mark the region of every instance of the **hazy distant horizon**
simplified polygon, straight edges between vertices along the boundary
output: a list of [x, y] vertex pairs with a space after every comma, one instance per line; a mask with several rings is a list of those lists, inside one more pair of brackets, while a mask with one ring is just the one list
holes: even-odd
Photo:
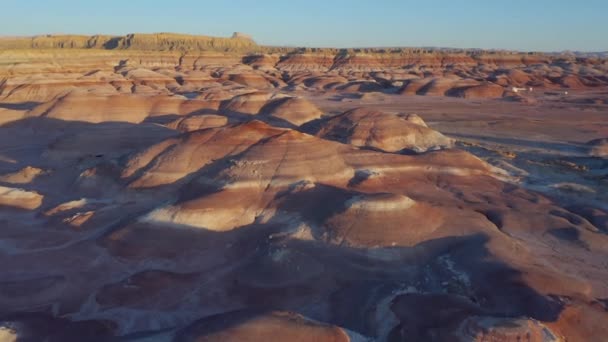
[[421, 3], [403, 0], [354, 1], [338, 0], [281, 1], [269, 0], [260, 4], [242, 0], [221, 3], [186, 0], [175, 4], [158, 1], [129, 1], [107, 0], [102, 3], [83, 3], [71, 0], [44, 1], [40, 0], [23, 0], [2, 5], [3, 10], [0, 14], [0, 37], [25, 37], [49, 34], [80, 34], [84, 35], [171, 32], [188, 34], [229, 37], [234, 31], [250, 34], [258, 44], [268, 46], [335, 48], [431, 47], [443, 48], [555, 52], [569, 51], [578, 52], [608, 52], [608, 40], [604, 38], [608, 29], [608, 22], [603, 17], [608, 11], [608, 2], [593, 0], [585, 1], [584, 6], [556, 1], [539, 0], [532, 2], [516, 0], [505, 3], [471, 0], [464, 4], [438, 0]]

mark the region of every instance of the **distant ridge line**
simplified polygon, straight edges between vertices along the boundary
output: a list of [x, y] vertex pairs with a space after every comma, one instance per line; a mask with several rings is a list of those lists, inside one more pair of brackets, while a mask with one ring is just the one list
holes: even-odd
[[556, 52], [530, 52], [500, 49], [460, 48], [430, 47], [364, 47], [342, 48], [285, 46], [268, 46], [258, 45], [250, 35], [239, 32], [234, 32], [231, 37], [218, 37], [199, 35], [162, 32], [158, 33], [131, 33], [123, 35], [107, 35], [103, 34], [89, 35], [67, 34], [50, 34], [31, 36], [0, 36], [0, 50], [52, 49], [85, 49], [118, 50], [165, 51], [198, 52], [208, 51], [253, 54], [271, 53], [286, 54], [333, 54], [338, 55], [361, 54], [399, 54], [414, 55], [437, 54], [441, 55], [450, 54], [460, 54], [469, 56], [486, 55], [528, 55], [557, 57], [562, 56], [573, 56], [581, 58], [608, 58], [608, 52], [574, 52], [570, 51]]
[[152, 51], [209, 51], [240, 52], [257, 51], [259, 47], [251, 37], [244, 34], [235, 32], [232, 37], [218, 37], [170, 33], [161, 33], [143, 34], [133, 33], [120, 36], [108, 35], [41, 35], [29, 37], [0, 37], [0, 49], [100, 49], [111, 50], [118, 49], [122, 50], [126, 49]]

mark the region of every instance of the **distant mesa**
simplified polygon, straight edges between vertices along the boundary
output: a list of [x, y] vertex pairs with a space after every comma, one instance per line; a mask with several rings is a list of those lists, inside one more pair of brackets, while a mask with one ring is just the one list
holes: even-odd
[[83, 35], [43, 35], [31, 37], [5, 38], [0, 39], [0, 49], [91, 49], [120, 50], [177, 51], [210, 51], [233, 52], [248, 52], [257, 50], [258, 46], [253, 40], [251, 36], [236, 32], [230, 38], [170, 33], [155, 33], [149, 34], [133, 33], [122, 36], [100, 35], [87, 36]]
[[251, 35], [240, 32], [234, 32], [231, 38], [236, 39], [244, 39], [253, 40], [253, 38]]

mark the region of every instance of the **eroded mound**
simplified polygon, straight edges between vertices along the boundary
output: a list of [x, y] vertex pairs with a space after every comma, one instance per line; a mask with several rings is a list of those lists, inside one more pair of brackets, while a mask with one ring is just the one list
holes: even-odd
[[221, 110], [227, 113], [241, 114], [252, 115], [258, 114], [262, 108], [273, 96], [271, 93], [259, 91], [259, 92], [248, 93], [236, 96], [226, 102], [221, 106]]
[[165, 140], [131, 157], [122, 173], [122, 178], [126, 179], [136, 177], [130, 184], [131, 187], [150, 187], [173, 183], [199, 170], [209, 163], [229, 156], [238, 154], [244, 151], [250, 146], [266, 138], [281, 134], [283, 130], [266, 125], [258, 121], [224, 128], [217, 128], [190, 133], [182, 136]]
[[[414, 341], [593, 341], [607, 335], [607, 299], [608, 212], [606, 202], [605, 138], [583, 144], [592, 137], [604, 137], [606, 67], [602, 59], [521, 53], [419, 49], [302, 49], [258, 47], [243, 34], [224, 39], [163, 34], [116, 37], [44, 36], [24, 40], [34, 51], [22, 50], [23, 40], [0, 40], [18, 50], [0, 50], [0, 252], [0, 338], [34, 341], [203, 341], [207, 340]], [[253, 55], [236, 53], [253, 46]]]
[[314, 104], [307, 100], [302, 98], [286, 98], [273, 101], [267, 104], [261, 109], [261, 114], [284, 120], [294, 125], [299, 126], [307, 122], [320, 118], [323, 112], [314, 105]]
[[350, 245], [377, 246], [413, 245], [430, 237], [433, 232], [444, 222], [445, 212], [422, 203], [417, 203], [404, 195], [386, 194], [361, 194], [354, 197], [345, 202], [345, 210], [328, 218], [325, 224], [330, 239], [339, 243], [346, 243]]
[[461, 323], [460, 331], [458, 335], [457, 339], [461, 341], [486, 341], [490, 340], [503, 341], [517, 341], [526, 340], [532, 342], [559, 342], [561, 339], [547, 327], [535, 320], [506, 318], [484, 317], [470, 317]]
[[111, 122], [121, 122], [140, 123], [150, 116], [155, 116], [171, 114], [187, 114], [204, 106], [198, 106], [196, 102], [187, 102], [184, 98], [165, 96], [116, 95], [104, 96], [75, 93], [70, 94], [57, 100], [48, 107], [37, 107], [29, 113], [33, 116], [43, 116], [47, 118], [68, 121], [78, 121], [94, 123]]
[[228, 122], [228, 118], [224, 116], [216, 115], [195, 115], [184, 118], [181, 118], [173, 121], [166, 126], [183, 132], [189, 132], [197, 130], [209, 128], [213, 128], [225, 126]]
[[484, 84], [482, 85], [474, 86], [463, 89], [456, 92], [458, 96], [465, 98], [471, 99], [484, 98], [498, 98], [502, 97], [505, 90], [504, 88], [498, 85], [494, 84]]
[[346, 342], [351, 341], [348, 334], [341, 328], [312, 321], [298, 314], [287, 312], [274, 312], [258, 315], [248, 312], [234, 312], [200, 321], [180, 333], [176, 341], [182, 342], [199, 341], [259, 341], [276, 339], [286, 341], [311, 342], [315, 341], [324, 342]]
[[381, 112], [372, 109], [360, 108], [343, 113], [324, 122], [317, 135], [324, 138], [335, 140], [361, 147], [369, 147], [389, 152], [398, 152], [404, 150], [419, 152], [451, 147], [452, 140], [433, 130], [420, 124], [420, 120], [409, 121], [398, 116]]

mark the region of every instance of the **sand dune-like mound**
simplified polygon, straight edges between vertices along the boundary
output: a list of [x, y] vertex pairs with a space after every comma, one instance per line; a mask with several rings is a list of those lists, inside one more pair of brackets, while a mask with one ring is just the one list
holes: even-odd
[[452, 141], [440, 133], [419, 124], [413, 123], [398, 116], [364, 108], [357, 108], [332, 118], [325, 122], [317, 135], [325, 138], [339, 141], [356, 146], [374, 148], [389, 152], [397, 152], [405, 149], [418, 152], [448, 147], [452, 146]]
[[456, 92], [456, 96], [472, 99], [487, 98], [499, 98], [503, 96], [504, 90], [502, 86], [494, 84], [489, 83], [465, 88]]
[[248, 93], [236, 96], [221, 105], [220, 109], [224, 112], [229, 113], [241, 114], [254, 115], [259, 113], [262, 108], [273, 96], [273, 94], [267, 92], [260, 91], [256, 92]]
[[43, 102], [51, 100], [64, 95], [76, 89], [76, 82], [68, 76], [54, 75], [54, 77], [35, 76], [11, 78], [4, 82], [0, 92], [0, 99], [4, 102], [16, 103], [29, 101], [34, 102]]
[[255, 55], [246, 56], [243, 58], [243, 62], [248, 65], [249, 65], [255, 69], [262, 70], [275, 70], [275, 66], [278, 62], [281, 57], [277, 55], [263, 54], [257, 54]]
[[383, 90], [383, 86], [375, 82], [369, 81], [353, 81], [355, 82], [350, 82], [344, 85], [341, 85], [335, 89], [346, 92], [375, 92]]
[[414, 80], [409, 80], [399, 91], [400, 94], [405, 95], [417, 95], [420, 90], [428, 84], [431, 81], [427, 79], [412, 79]]
[[[439, 210], [424, 204], [419, 204], [406, 196], [393, 194], [362, 194], [352, 198], [345, 203], [346, 210], [331, 217], [325, 223], [325, 228], [331, 240], [338, 243], [356, 246], [380, 246], [413, 245], [423, 240], [433, 233], [443, 222], [445, 214]], [[383, 222], [382, 226], [376, 226], [375, 222]]]
[[510, 69], [506, 74], [508, 78], [510, 84], [514, 86], [521, 87], [528, 85], [532, 80], [533, 79], [529, 74], [522, 70], [516, 69]]
[[408, 210], [417, 203], [406, 196], [390, 194], [376, 194], [374, 195], [370, 195], [355, 197], [350, 200], [346, 203], [348, 210], [371, 212], [384, 212]]
[[279, 99], [268, 103], [261, 109], [260, 114], [281, 119], [298, 126], [310, 121], [320, 118], [323, 112], [312, 103], [304, 98], [294, 97]]
[[235, 312], [208, 318], [200, 321], [180, 332], [177, 342], [206, 341], [259, 341], [276, 339], [286, 341], [309, 342], [347, 342], [351, 340], [347, 332], [338, 327], [313, 321], [295, 313], [287, 312], [274, 312], [263, 314], [257, 314], [246, 312]]
[[148, 69], [140, 68], [135, 68], [122, 73], [127, 79], [131, 79], [139, 84], [155, 88], [177, 87], [178, 85], [177, 81], [173, 78], [158, 72], [153, 71]]
[[226, 187], [230, 189], [276, 189], [287, 187], [304, 179], [313, 183], [319, 182], [327, 184], [344, 184], [353, 177], [354, 171], [347, 160], [354, 152], [352, 147], [319, 138], [290, 129], [272, 136], [261, 144], [255, 144], [241, 155], [234, 168], [224, 170], [214, 177], [215, 181], [220, 180], [227, 182]]
[[22, 209], [31, 210], [38, 208], [41, 204], [44, 196], [37, 193], [17, 188], [12, 188], [0, 186], [0, 206], [4, 206]]
[[71, 92], [76, 91], [109, 95], [114, 94], [121, 88], [127, 89], [131, 87], [133, 82], [122, 75], [109, 71], [103, 69], [80, 73], [70, 70], [63, 70], [41, 74], [32, 74], [11, 76], [2, 82], [2, 86], [0, 86], [0, 99], [9, 102], [22, 102], [48, 101]]
[[219, 85], [200, 90], [200, 92], [196, 95], [195, 99], [207, 102], [209, 108], [215, 109], [219, 109], [222, 101], [229, 100], [238, 95], [249, 92], [244, 90], [235, 90], [225, 87], [220, 84]]
[[303, 79], [301, 82], [307, 87], [315, 89], [331, 89], [348, 82], [346, 78], [336, 75], [325, 75], [323, 76], [315, 76], [308, 78]]
[[215, 78], [211, 77], [210, 73], [196, 70], [186, 70], [188, 71], [177, 74], [175, 78], [180, 85], [179, 91], [184, 92], [196, 91], [203, 88], [217, 84], [217, 80]]
[[240, 125], [194, 132], [175, 138], [171, 138], [153, 146], [131, 157], [122, 173], [123, 178], [131, 177], [140, 173], [130, 186], [134, 187], [150, 187], [173, 183], [189, 174], [197, 171], [208, 163], [232, 155], [240, 153], [250, 146], [265, 138], [280, 134], [283, 130], [266, 125], [258, 121], [254, 121], [249, 123]]
[[[385, 154], [376, 152], [363, 152], [351, 146], [318, 138], [292, 130], [276, 131], [261, 123], [252, 122], [248, 124], [224, 128], [222, 132], [214, 130], [203, 131], [199, 134], [212, 135], [214, 140], [205, 142], [211, 151], [229, 151], [230, 167], [217, 170], [218, 163], [206, 170], [199, 170], [208, 159], [209, 152], [196, 158], [196, 163], [190, 162], [187, 169], [181, 166], [180, 172], [167, 172], [191, 158], [182, 147], [168, 149], [167, 155], [161, 155], [132, 186], [152, 186], [174, 182], [199, 168], [198, 176], [192, 178], [192, 189], [203, 189], [211, 187], [216, 190], [209, 194], [205, 191], [202, 197], [195, 191], [185, 200], [158, 208], [145, 216], [141, 222], [156, 225], [173, 225], [224, 232], [238, 229], [262, 220], [273, 213], [279, 193], [286, 195], [314, 188], [314, 184], [341, 187], [364, 182], [368, 177], [361, 177], [357, 170], [364, 170], [371, 175], [387, 175], [407, 170], [414, 173], [422, 171], [455, 174], [489, 173], [489, 167], [477, 159], [468, 162], [466, 155], [456, 156], [437, 155], [418, 161], [406, 156], [396, 155], [392, 158]], [[265, 137], [256, 136], [259, 142], [248, 141], [231, 148], [232, 141], [250, 129], [251, 125], [256, 125], [256, 130], [264, 130], [272, 135]], [[385, 205], [399, 207], [399, 198], [394, 201], [374, 198], [364, 203], [364, 207], [372, 211]], [[277, 214], [272, 219], [290, 222], [291, 214]], [[142, 167], [150, 157], [143, 153], [137, 166]], [[339, 202], [331, 205], [341, 207], [345, 203]], [[424, 166], [419, 163], [431, 163], [434, 167]], [[407, 198], [400, 198], [408, 204]]]
[[413, 79], [407, 82], [399, 91], [400, 94], [405, 95], [414, 95], [437, 96], [453, 95], [459, 93], [461, 89], [472, 87], [479, 85], [479, 82], [472, 79], [463, 79], [453, 75], [445, 77], [437, 77], [431, 78]]
[[264, 76], [254, 73], [239, 73], [237, 74], [233, 74], [228, 77], [229, 80], [246, 86], [258, 89], [269, 89], [274, 87]]
[[107, 121], [124, 121], [138, 123], [142, 121], [148, 116], [151, 106], [145, 97], [124, 96], [112, 96], [108, 97], [100, 96], [85, 96], [78, 94], [71, 94], [56, 101], [48, 111], [42, 114], [48, 118], [66, 120], [90, 122], [95, 123]]
[[178, 130], [182, 132], [189, 132], [202, 129], [220, 127], [225, 126], [228, 122], [228, 118], [224, 116], [216, 115], [195, 115], [184, 118], [180, 118], [168, 124], [167, 127], [172, 128]]
[[215, 194], [175, 205], [164, 206], [153, 211], [140, 219], [141, 223], [159, 227], [166, 226], [183, 227], [191, 229], [196, 228], [216, 232], [228, 232], [246, 226], [255, 222], [256, 217], [262, 213], [264, 206], [264, 202], [262, 202], [262, 196], [246, 192], [224, 190]]
[[505, 341], [516, 341], [524, 339], [531, 342], [557, 342], [562, 340], [558, 336], [547, 327], [538, 321], [529, 319], [523, 319], [488, 317], [470, 317], [461, 323], [460, 330], [457, 334], [457, 340], [462, 341], [486, 341], [490, 340]]
[[[215, 135], [217, 149], [227, 150], [232, 155], [238, 154], [238, 158], [230, 162], [233, 166], [217, 172], [203, 173], [194, 180], [195, 184], [220, 186], [219, 190], [210, 195], [163, 207], [152, 212], [144, 218], [144, 222], [156, 224], [175, 224], [217, 231], [227, 231], [253, 223], [265, 210], [278, 192], [304, 179], [312, 183], [319, 182], [327, 184], [346, 184], [354, 175], [353, 167], [349, 166], [341, 152], [349, 152], [348, 146], [320, 139], [291, 130], [278, 131], [262, 123], [253, 122], [245, 125], [225, 129], [225, 136]], [[144, 182], [148, 186], [157, 177], [163, 177], [164, 181], [170, 176], [166, 174], [158, 175], [163, 164], [149, 170], [133, 185], [139, 185]], [[267, 134], [255, 137], [259, 143], [249, 140], [234, 147], [226, 141], [247, 134], [247, 139], [255, 138], [249, 132], [253, 124], [258, 132]], [[175, 167], [175, 156], [170, 164], [163, 167]], [[174, 148], [171, 153], [182, 152]], [[197, 156], [197, 163], [201, 158]]]
[[30, 112], [30, 116], [43, 116], [49, 118], [70, 121], [80, 121], [93, 123], [108, 122], [124, 122], [139, 123], [149, 116], [172, 115], [181, 115], [190, 113], [202, 108], [206, 108], [207, 104], [200, 101], [187, 101], [184, 97], [168, 96], [116, 95], [104, 96], [75, 93], [72, 93], [57, 100], [46, 107], [36, 108]]
[[585, 85], [579, 77], [575, 75], [568, 75], [559, 79], [558, 83], [565, 87], [572, 89], [584, 89]]
[[458, 81], [461, 79], [454, 77], [441, 77], [439, 78], [435, 78], [421, 88], [416, 92], [418, 95], [433, 96], [444, 96], [450, 90], [454, 88], [458, 87]]

